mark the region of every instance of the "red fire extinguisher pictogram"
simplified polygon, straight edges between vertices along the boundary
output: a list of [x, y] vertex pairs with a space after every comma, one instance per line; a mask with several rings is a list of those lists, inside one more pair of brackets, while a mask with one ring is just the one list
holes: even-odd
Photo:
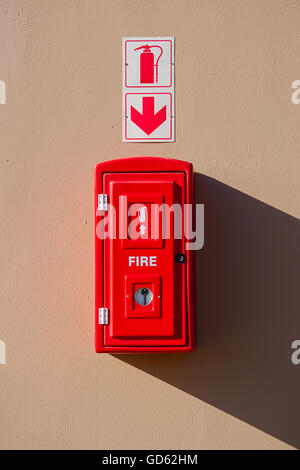
[[[140, 82], [144, 84], [153, 84], [158, 82], [158, 63], [163, 53], [163, 50], [161, 46], [155, 45], [150, 46], [147, 44], [134, 49], [134, 51], [141, 49], [144, 51], [140, 55]], [[152, 51], [151, 53], [151, 48], [160, 48], [160, 53], [157, 59], [154, 65], [154, 55]], [[154, 68], [156, 68], [155, 79], [155, 83], [154, 80]]]

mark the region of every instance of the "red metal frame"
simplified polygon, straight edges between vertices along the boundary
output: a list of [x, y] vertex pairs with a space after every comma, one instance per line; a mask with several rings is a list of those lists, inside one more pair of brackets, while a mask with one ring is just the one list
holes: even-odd
[[[116, 344], [112, 346], [107, 346], [104, 342], [104, 330], [108, 326], [99, 324], [98, 308], [104, 307], [103, 303], [104, 299], [104, 241], [95, 236], [95, 262], [96, 276], [95, 280], [96, 284], [95, 293], [95, 346], [96, 352], [121, 353], [148, 353], [171, 352], [190, 351], [194, 348], [195, 344], [194, 277], [194, 255], [193, 251], [186, 251], [186, 258], [186, 339], [185, 344], [173, 346], [169, 345], [162, 346], [158, 345], [150, 345], [147, 340], [145, 345], [136, 345], [136, 341], [132, 341], [132, 346], [120, 346]], [[184, 203], [190, 204], [194, 204], [194, 181], [192, 164], [184, 161], [157, 157], [132, 157], [113, 160], [98, 164], [95, 168], [95, 229], [102, 216], [97, 212], [98, 202], [98, 194], [103, 193], [104, 175], [108, 173], [148, 173], [153, 175], [163, 173], [184, 173], [186, 191]]]

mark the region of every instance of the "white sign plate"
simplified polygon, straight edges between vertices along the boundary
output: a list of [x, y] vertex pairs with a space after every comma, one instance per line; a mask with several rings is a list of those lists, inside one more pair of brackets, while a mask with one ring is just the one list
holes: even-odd
[[175, 127], [174, 98], [174, 76], [175, 72], [174, 59], [174, 37], [130, 37], [123, 39], [123, 142], [174, 142], [175, 138], [174, 131]]

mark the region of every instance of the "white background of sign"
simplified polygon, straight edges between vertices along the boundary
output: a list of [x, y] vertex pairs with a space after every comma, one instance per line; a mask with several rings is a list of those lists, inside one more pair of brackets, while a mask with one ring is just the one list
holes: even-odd
[[[175, 128], [174, 89], [175, 68], [174, 61], [174, 37], [127, 37], [123, 39], [123, 76], [122, 80], [123, 88], [123, 142], [174, 142], [175, 138], [174, 132]], [[154, 78], [153, 83], [141, 83], [140, 74], [143, 49], [134, 50], [144, 45], [153, 46], [160, 46], [161, 50], [156, 47], [151, 47], [150, 51], [154, 56], [154, 64], [158, 64], [156, 76], [156, 67], [154, 67]], [[154, 115], [166, 106], [166, 119], [160, 124], [159, 123], [156, 116], [151, 117], [149, 106], [149, 99], [147, 102], [148, 105], [146, 111], [143, 107], [143, 97], [154, 97]], [[141, 127], [132, 120], [132, 106], [142, 115], [141, 120]], [[155, 121], [159, 126], [150, 133], [144, 132], [143, 128], [148, 130], [155, 126]], [[147, 123], [143, 126], [143, 120]], [[163, 54], [159, 57], [161, 51]]]

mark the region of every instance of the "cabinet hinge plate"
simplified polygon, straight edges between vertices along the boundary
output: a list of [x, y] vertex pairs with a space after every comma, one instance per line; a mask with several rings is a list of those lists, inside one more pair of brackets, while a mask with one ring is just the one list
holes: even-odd
[[108, 323], [108, 308], [99, 308], [99, 325], [107, 325]]
[[107, 194], [98, 194], [98, 210], [101, 211], [107, 211], [108, 209], [108, 198]]

